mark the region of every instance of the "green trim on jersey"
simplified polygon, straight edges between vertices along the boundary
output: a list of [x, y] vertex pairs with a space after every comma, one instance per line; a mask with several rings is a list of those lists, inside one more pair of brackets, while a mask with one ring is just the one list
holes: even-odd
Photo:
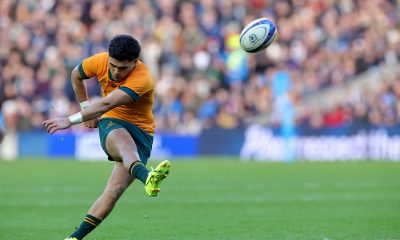
[[111, 80], [115, 81], [113, 78], [112, 74], [109, 68], [108, 70], [108, 78]]
[[89, 78], [85, 73], [83, 69], [82, 62], [78, 67], [79, 72], [82, 78], [85, 79], [89, 79]]
[[123, 91], [129, 95], [134, 101], [138, 101], [140, 98], [140, 96], [133, 90], [127, 87], [123, 86], [119, 87], [119, 89]]

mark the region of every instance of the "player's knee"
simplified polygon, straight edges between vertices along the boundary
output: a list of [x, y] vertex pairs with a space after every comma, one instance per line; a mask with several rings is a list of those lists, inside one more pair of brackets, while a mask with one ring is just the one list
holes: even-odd
[[133, 156], [132, 158], [132, 155], [128, 155], [125, 157], [123, 157], [122, 162], [125, 168], [129, 171], [133, 163], [137, 162], [141, 162], [140, 158], [138, 157]]

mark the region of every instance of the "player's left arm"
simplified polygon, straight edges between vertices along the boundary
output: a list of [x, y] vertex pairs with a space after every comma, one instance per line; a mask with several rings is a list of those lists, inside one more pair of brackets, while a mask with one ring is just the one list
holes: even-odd
[[123, 91], [119, 89], [116, 89], [110, 93], [105, 97], [98, 100], [89, 105], [87, 108], [82, 111], [81, 112], [83, 120], [84, 121], [90, 120], [100, 116], [106, 112], [118, 106], [128, 104], [134, 101], [130, 95]]
[[72, 125], [87, 121], [96, 118], [100, 116], [106, 112], [120, 105], [129, 104], [137, 99], [133, 99], [131, 95], [124, 91], [117, 88], [105, 97], [98, 100], [92, 103], [85, 109], [67, 118], [57, 118], [46, 120], [42, 124], [46, 129], [49, 134], [51, 134], [59, 130], [65, 129], [71, 127]]

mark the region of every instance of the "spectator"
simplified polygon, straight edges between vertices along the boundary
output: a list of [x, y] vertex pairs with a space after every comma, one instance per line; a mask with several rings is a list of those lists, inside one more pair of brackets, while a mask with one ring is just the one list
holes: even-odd
[[[398, 64], [400, 55], [400, 30], [398, 9], [399, 1], [355, 0], [329, 1], [325, 0], [307, 1], [252, 0], [214, 1], [210, 0], [188, 1], [167, 0], [139, 1], [128, 0], [104, 1], [75, 0], [69, 1], [18, 1], [4, 0], [0, 6], [0, 101], [4, 101], [4, 118], [9, 128], [17, 130], [32, 130], [40, 127], [37, 123], [50, 116], [65, 115], [77, 107], [69, 81], [70, 72], [84, 57], [105, 50], [110, 38], [117, 33], [129, 33], [135, 35], [144, 46], [143, 60], [148, 64], [157, 82], [155, 117], [159, 131], [187, 133], [182, 129], [188, 127], [188, 132], [197, 133], [201, 127], [217, 124], [227, 127], [235, 127], [245, 118], [269, 113], [272, 109], [271, 78], [284, 65], [292, 79], [291, 95], [295, 101], [326, 88], [343, 85], [357, 75], [382, 64]], [[390, 125], [399, 123], [400, 82], [396, 82], [381, 89], [374, 101], [368, 101], [368, 97], [358, 102], [340, 104], [323, 117], [311, 111], [309, 116], [297, 116], [299, 124], [338, 126], [352, 122], [368, 122], [377, 125]], [[238, 48], [238, 33], [248, 22], [260, 17], [270, 17], [277, 25], [279, 38], [267, 50], [256, 54], [246, 54]], [[88, 80], [87, 84], [90, 95], [95, 97], [100, 94], [96, 80]]]

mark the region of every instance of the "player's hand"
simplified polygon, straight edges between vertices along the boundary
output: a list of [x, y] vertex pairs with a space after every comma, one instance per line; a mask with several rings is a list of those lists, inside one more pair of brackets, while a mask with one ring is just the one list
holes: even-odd
[[52, 134], [57, 131], [60, 130], [69, 128], [72, 124], [69, 118], [53, 118], [55, 119], [50, 119], [43, 122], [42, 124], [46, 129], [49, 134]]
[[89, 120], [85, 122], [84, 121], [84, 126], [86, 126], [88, 128], [97, 128], [98, 126], [98, 118], [94, 118], [96, 119]]

